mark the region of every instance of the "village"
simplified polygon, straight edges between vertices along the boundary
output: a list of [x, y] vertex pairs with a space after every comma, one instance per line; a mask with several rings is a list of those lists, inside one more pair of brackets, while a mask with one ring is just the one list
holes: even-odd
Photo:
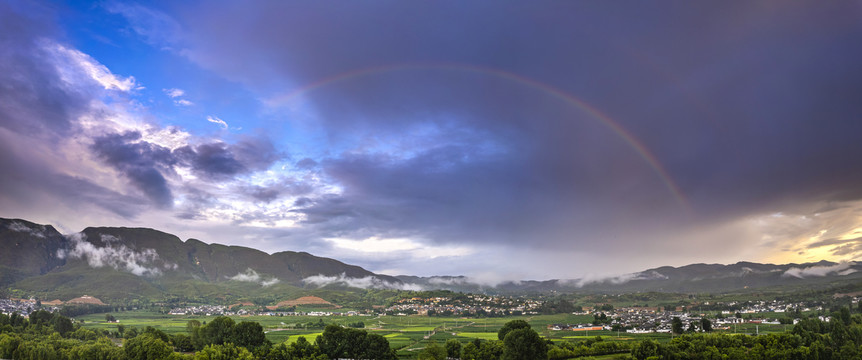
[[[682, 307], [663, 310], [659, 307], [624, 307], [606, 311], [584, 311], [576, 314], [583, 315], [594, 314], [594, 319], [593, 323], [575, 324], [556, 324], [548, 325], [548, 330], [561, 331], [592, 331], [599, 330], [622, 331], [629, 333], [672, 333], [674, 319], [679, 319], [682, 328], [694, 331], [729, 330], [732, 326], [740, 324], [769, 324], [773, 325], [786, 324], [795, 324], [799, 321], [799, 317], [794, 317], [802, 312], [823, 311], [823, 306], [810, 307], [803, 303], [787, 303], [780, 301], [759, 301], [742, 303], [736, 302], [713, 304], [717, 307], [737, 310], [722, 310], [716, 314], [714, 311], [698, 312], [696, 306], [693, 310]], [[831, 320], [829, 316], [820, 315], [817, 319], [827, 322]], [[702, 305], [710, 306], [709, 302]], [[859, 300], [854, 298], [854, 304]], [[793, 313], [785, 315], [778, 314]]]
[[[814, 306], [810, 303], [791, 303], [775, 300], [767, 301], [758, 301], [692, 304], [687, 307], [665, 307], [633, 306], [615, 308], [609, 304], [596, 304], [593, 309], [576, 308], [572, 315], [592, 316], [592, 321], [573, 324], [551, 324], [546, 327], [550, 331], [592, 331], [605, 330], [632, 333], [671, 333], [675, 319], [679, 319], [683, 328], [696, 331], [712, 329], [726, 329], [739, 324], [796, 324], [801, 313], [824, 312], [823, 305]], [[541, 314], [545, 301], [536, 299], [472, 294], [455, 294], [450, 297], [413, 297], [400, 299], [387, 307], [375, 307], [371, 309], [341, 311], [339, 306], [312, 295], [280, 302], [272, 306], [256, 306], [248, 301], [229, 305], [216, 305], [204, 304], [172, 308], [167, 314], [178, 316], [198, 315], [205, 316], [227, 315], [246, 316], [256, 315], [261, 316], [394, 316], [489, 317], [497, 317]], [[104, 304], [99, 299], [85, 295], [65, 302], [58, 301], [42, 302], [32, 299], [0, 299], [0, 312], [9, 315], [15, 313], [25, 316], [38, 309], [57, 311], [61, 305], [88, 304]], [[821, 321], [830, 321], [829, 316], [819, 315]], [[305, 311], [299, 311], [296, 306], [304, 306]], [[851, 303], [858, 303], [858, 298], [853, 298]]]
[[456, 297], [434, 297], [424, 298], [416, 297], [402, 299], [384, 310], [384, 314], [401, 316], [408, 315], [447, 316], [496, 316], [519, 315], [535, 315], [544, 302], [540, 300], [504, 297], [484, 295], [469, 294]]

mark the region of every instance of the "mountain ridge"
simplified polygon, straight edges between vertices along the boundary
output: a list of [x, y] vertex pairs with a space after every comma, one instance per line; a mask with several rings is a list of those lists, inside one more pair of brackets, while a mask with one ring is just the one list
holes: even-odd
[[0, 219], [0, 248], [7, 250], [0, 252], [0, 290], [7, 288], [54, 298], [73, 298], [82, 294], [99, 295], [106, 298], [177, 296], [190, 297], [234, 296], [239, 297], [295, 294], [299, 296], [320, 288], [337, 291], [353, 288], [420, 290], [446, 290], [480, 293], [542, 293], [571, 292], [616, 293], [654, 291], [687, 293], [696, 292], [723, 292], [786, 286], [807, 287], [838, 281], [862, 281], [862, 264], [854, 262], [837, 263], [826, 261], [798, 264], [765, 264], [743, 261], [732, 264], [700, 263], [678, 266], [662, 266], [623, 275], [592, 278], [508, 281], [491, 283], [465, 276], [439, 276], [423, 277], [407, 275], [392, 276], [374, 273], [359, 266], [347, 264], [335, 259], [316, 256], [304, 251], [282, 251], [271, 254], [249, 247], [211, 243], [192, 238], [184, 241], [172, 234], [149, 228], [137, 227], [88, 227], [78, 233], [62, 235], [53, 226], [38, 224], [21, 219]]
[[805, 286], [822, 284], [842, 280], [862, 280], [862, 264], [855, 262], [836, 263], [824, 260], [808, 263], [766, 264], [743, 261], [731, 264], [712, 264], [700, 263], [677, 266], [663, 266], [627, 274], [596, 278], [507, 281], [496, 283], [490, 283], [464, 276], [438, 276], [422, 277], [406, 275], [395, 276], [405, 282], [453, 291], [472, 292], [483, 292], [489, 289], [495, 289], [500, 292], [555, 292], [565, 291], [572, 292], [616, 293], [653, 291], [666, 292], [725, 292], [781, 286]]
[[103, 288], [104, 297], [177, 295], [188, 296], [208, 296], [223, 290], [236, 293], [249, 291], [259, 293], [269, 290], [273, 292], [294, 293], [306, 286], [304, 279], [318, 276], [360, 278], [371, 278], [381, 283], [399, 285], [401, 281], [393, 277], [373, 273], [358, 266], [346, 264], [338, 260], [316, 256], [303, 251], [283, 251], [271, 254], [252, 248], [233, 245], [209, 244], [197, 239], [182, 240], [175, 235], [149, 228], [135, 227], [88, 227], [78, 233], [63, 235], [50, 225], [38, 224], [21, 219], [0, 219], [0, 248], [11, 249], [0, 253], [0, 286], [67, 298], [85, 293], [92, 294]]

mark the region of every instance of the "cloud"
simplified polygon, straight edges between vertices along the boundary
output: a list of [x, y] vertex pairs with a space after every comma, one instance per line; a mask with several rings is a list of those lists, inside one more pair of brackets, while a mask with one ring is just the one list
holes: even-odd
[[822, 266], [813, 266], [802, 268], [791, 268], [784, 272], [781, 276], [790, 277], [802, 278], [811, 277], [823, 277], [832, 274], [842, 275], [841, 276], [856, 272], [856, 269], [851, 269], [851, 267], [856, 265], [856, 262], [842, 262], [834, 265]]
[[273, 183], [265, 183], [261, 185], [247, 185], [237, 190], [246, 194], [256, 201], [269, 203], [286, 196], [295, 197], [312, 194], [316, 190], [317, 186], [314, 182], [301, 179], [291, 178], [281, 178]]
[[128, 22], [132, 30], [143, 38], [148, 44], [165, 49], [171, 49], [182, 41], [184, 32], [181, 26], [172, 18], [163, 12], [136, 4], [132, 4], [117, 2], [110, 2], [105, 8], [110, 12], [122, 15]]
[[307, 277], [302, 280], [305, 284], [320, 287], [324, 287], [330, 285], [336, 285], [343, 286], [366, 289], [389, 289], [410, 290], [417, 291], [422, 290], [421, 286], [415, 284], [399, 283], [389, 282], [373, 276], [358, 278], [348, 277], [343, 273], [338, 276], [316, 275]]
[[473, 285], [486, 288], [495, 288], [502, 284], [520, 284], [520, 280], [509, 277], [498, 273], [486, 272], [482, 272], [469, 276], [447, 277], [432, 277], [428, 280], [429, 284], [436, 285]]
[[228, 128], [228, 124], [223, 120], [217, 117], [211, 116], [207, 116], [207, 121], [213, 123], [218, 124], [222, 129], [226, 129]]
[[[773, 254], [852, 258], [860, 250], [838, 233], [800, 206], [862, 199], [862, 169], [847, 160], [862, 157], [859, 95], [862, 91], [862, 51], [852, 40], [861, 36], [855, 4], [839, 3], [774, 7], [755, 4], [688, 3], [682, 6], [635, 5], [621, 10], [612, 5], [565, 2], [532, 6], [481, 1], [459, 6], [419, 3], [332, 7], [322, 3], [292, 5], [273, 1], [250, 4], [189, 2], [160, 7], [110, 2], [103, 6], [119, 24], [115, 44], [184, 67], [155, 73], [139, 71], [140, 62], [115, 63], [69, 44], [86, 44], [79, 31], [65, 31], [57, 20], [86, 7], [65, 7], [62, 14], [33, 2], [0, 4], [0, 160], [3, 210], [78, 223], [77, 214], [86, 213], [98, 221], [141, 222], [148, 220], [201, 233], [224, 242], [254, 242], [283, 230], [284, 241], [268, 240], [277, 249], [300, 243], [338, 255], [348, 254], [331, 242], [314, 244], [317, 239], [412, 239], [430, 251], [406, 250], [430, 258], [456, 244], [485, 254], [497, 247], [530, 255], [532, 273], [573, 276], [606, 263], [607, 248], [617, 249], [614, 256], [638, 259], [618, 266], [640, 267], [678, 262], [760, 260]], [[159, 75], [191, 76], [166, 83], [189, 84], [201, 72], [230, 90], [206, 88], [186, 121], [163, 113], [137, 81], [151, 78], [176, 105], [184, 105], [186, 93], [158, 82]], [[232, 124], [282, 137], [243, 139], [234, 132], [216, 131], [218, 138], [196, 136], [208, 114], [231, 114]], [[485, 262], [466, 258], [446, 271], [502, 272], [512, 255], [498, 250]], [[237, 92], [256, 99], [244, 118], [225, 108], [204, 109], [206, 99], [225, 98], [232, 108]], [[390, 266], [370, 255], [353, 259], [382, 268], [440, 271], [413, 257]], [[215, 224], [254, 225], [254, 237], [204, 232]], [[555, 267], [546, 260], [549, 251], [559, 253], [558, 264], [575, 257], [585, 260], [583, 268]], [[806, 216], [769, 221], [764, 227], [751, 223], [776, 211]], [[168, 122], [190, 121], [188, 130], [169, 131]], [[137, 39], [164, 51], [146, 52]], [[224, 120], [209, 116], [219, 128], [231, 129]], [[289, 160], [281, 144], [298, 149]], [[799, 32], [802, 23], [812, 31]]]
[[608, 283], [616, 285], [638, 280], [654, 280], [667, 279], [667, 276], [654, 270], [649, 271], [639, 272], [610, 276], [594, 274], [590, 274], [581, 278], [560, 280], [560, 284], [571, 285], [579, 288], [587, 285], [594, 284]]
[[862, 246], [860, 242], [862, 230], [859, 225], [862, 200], [851, 201], [818, 201], [798, 204], [792, 207], [786, 207], [783, 211], [755, 217], [751, 223], [762, 236], [761, 242], [763, 247], [776, 249], [771, 260], [778, 262], [807, 262], [827, 259], [850, 261], [862, 255]]
[[7, 227], [11, 231], [27, 233], [33, 236], [40, 238], [45, 238], [45, 231], [44, 226], [39, 226], [39, 228], [31, 228], [26, 225], [19, 222], [13, 221], [8, 224]]
[[[172, 98], [175, 104], [181, 106], [190, 106], [194, 104], [191, 101], [184, 99], [185, 91], [180, 89], [174, 88], [169, 89], [162, 89], [165, 94], [171, 98]], [[208, 120], [210, 119], [208, 116]], [[226, 123], [225, 126], [226, 129]]]
[[126, 92], [142, 89], [132, 76], [123, 78], [114, 74], [106, 67], [88, 55], [77, 50], [68, 48], [52, 41], [45, 41], [43, 46], [50, 52], [53, 53], [57, 61], [57, 67], [60, 72], [60, 79], [70, 84], [75, 84], [84, 79], [96, 82], [106, 90], [115, 90]]
[[184, 96], [185, 92], [180, 89], [172, 88], [170, 89], [163, 89], [163, 92], [167, 95], [172, 98], [176, 98]]
[[0, 128], [5, 128], [18, 133], [44, 138], [57, 134], [66, 134], [72, 127], [72, 120], [88, 107], [86, 103], [87, 93], [70, 84], [62, 81], [56, 54], [52, 53], [50, 42], [41, 39], [52, 36], [54, 28], [48, 21], [44, 8], [32, 9], [28, 8], [22, 9], [9, 8], [12, 4], [2, 3], [0, 7], [0, 45], [4, 50], [0, 52], [0, 83], [4, 84], [0, 89]]
[[188, 166], [201, 176], [218, 179], [266, 169], [283, 156], [275, 148], [269, 140], [260, 138], [244, 138], [235, 144], [228, 144], [221, 142], [213, 142], [205, 143], [195, 146], [190, 145], [177, 149], [174, 153], [182, 165]]
[[263, 287], [267, 287], [271, 286], [280, 282], [279, 278], [272, 277], [268, 279], [265, 278], [249, 267], [246, 271], [229, 278], [229, 280], [258, 283]]
[[[861, 129], [847, 114], [859, 113], [862, 105], [813, 90], [834, 88], [859, 93], [861, 50], [846, 52], [848, 35], [859, 32], [851, 10], [810, 6], [789, 7], [776, 14], [757, 5], [741, 4], [735, 9], [750, 16], [742, 22], [709, 4], [691, 4], [666, 12], [660, 27], [634, 20], [647, 8], [636, 6], [619, 13], [607, 5], [554, 4], [536, 8], [480, 2], [458, 10], [462, 17], [451, 19], [449, 9], [419, 4], [331, 9], [314, 3], [297, 10], [273, 1], [248, 7], [222, 3], [181, 19], [188, 32], [188, 57], [200, 65], [242, 83], [268, 100], [290, 96], [289, 111], [298, 101], [309, 114], [298, 113], [316, 121], [343, 151], [317, 160], [327, 177], [344, 189], [337, 201], [322, 199], [300, 211], [322, 232], [414, 232], [434, 241], [482, 244], [513, 244], [529, 239], [538, 246], [596, 251], [609, 242], [618, 249], [642, 241], [634, 228], [654, 239], [682, 237], [672, 229], [694, 223], [714, 227], [770, 209], [789, 197], [826, 198], [856, 192], [862, 172], [838, 160], [862, 154], [862, 147], [849, 135]], [[811, 37], [796, 38], [804, 47], [785, 41], [803, 18], [815, 23], [838, 17]], [[685, 31], [694, 20], [714, 24], [695, 33]], [[227, 13], [239, 26], [228, 30], [217, 24]], [[809, 120], [817, 113], [829, 113], [826, 127]], [[788, 119], [793, 126], [776, 128], [770, 119]], [[405, 29], [405, 18], [411, 31], [394, 35], [381, 29]], [[680, 201], [692, 202], [695, 211], [686, 215]], [[682, 200], [668, 189], [676, 185], [681, 189]], [[546, 19], [547, 27], [535, 26], [535, 18]], [[452, 24], [449, 31], [438, 31], [443, 21]], [[366, 27], [368, 23], [388, 24], [380, 29]], [[623, 22], [609, 21], [609, 14], [616, 14]], [[798, 81], [788, 73], [806, 73]], [[746, 251], [741, 240], [733, 251]], [[688, 240], [710, 246], [705, 239]], [[569, 14], [568, 19], [548, 14]], [[739, 25], [726, 32], [728, 23]]]
[[[259, 181], [259, 174], [286, 156], [268, 138], [253, 136], [239, 136], [224, 140], [193, 134], [147, 107], [147, 92], [137, 90], [142, 86], [133, 76], [116, 74], [94, 57], [56, 39], [65, 39], [54, 22], [59, 16], [53, 7], [32, 3], [0, 3], [0, 63], [0, 142], [0, 211], [5, 216], [55, 224], [72, 232], [91, 225], [146, 226], [194, 232], [198, 237], [227, 242], [231, 240], [189, 229], [204, 229], [226, 221], [239, 226], [247, 222], [281, 224], [291, 215], [280, 201], [294, 202], [291, 193], [314, 193], [319, 183], [281, 174], [268, 181]], [[187, 214], [199, 221], [177, 225], [177, 221]], [[169, 95], [178, 95], [177, 89], [166, 89]], [[271, 239], [261, 231], [261, 239]]]
[[172, 166], [177, 162], [169, 149], [141, 140], [141, 132], [128, 132], [123, 134], [111, 134], [95, 138], [91, 148], [97, 156], [123, 174], [140, 190], [157, 205], [163, 208], [170, 208], [173, 204], [173, 194], [163, 173], [172, 171]]
[[82, 233], [78, 233], [67, 236], [70, 242], [70, 249], [59, 249], [56, 255], [62, 259], [84, 259], [90, 267], [99, 268], [107, 266], [115, 269], [128, 272], [138, 276], [154, 277], [162, 274], [161, 266], [166, 268], [175, 269], [173, 265], [160, 260], [157, 252], [153, 249], [143, 249], [139, 251], [133, 250], [122, 244], [117, 244], [118, 240], [110, 236], [101, 238], [107, 240], [104, 247], [99, 247], [88, 241], [86, 235]]

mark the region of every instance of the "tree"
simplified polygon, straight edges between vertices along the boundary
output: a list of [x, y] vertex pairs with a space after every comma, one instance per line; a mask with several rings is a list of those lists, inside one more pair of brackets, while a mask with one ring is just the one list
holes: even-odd
[[712, 324], [710, 320], [704, 317], [704, 318], [701, 319], [701, 327], [704, 332], [711, 332], [712, 330]]
[[671, 325], [672, 325], [672, 332], [675, 334], [682, 334], [684, 331], [682, 322], [680, 318], [678, 317], [673, 317]]
[[52, 321], [52, 325], [54, 326], [54, 330], [63, 335], [67, 334], [69, 332], [74, 330], [74, 326], [71, 320], [65, 316], [59, 315], [55, 315]]
[[507, 333], [503, 341], [504, 345], [503, 355], [501, 359], [506, 360], [537, 360], [548, 359], [548, 351], [546, 341], [539, 336], [535, 331], [530, 328], [519, 328], [511, 331]]
[[195, 329], [197, 329], [201, 327], [201, 322], [197, 320], [189, 320], [186, 325], [186, 329], [189, 334], [193, 333]]
[[68, 349], [67, 356], [68, 359], [124, 359], [125, 357], [123, 349], [114, 345], [111, 341], [106, 338], [103, 338], [91, 343], [81, 344], [70, 349]]
[[222, 345], [209, 345], [197, 353], [195, 355], [194, 360], [254, 360], [253, 354], [243, 347], [239, 347], [230, 343]]
[[531, 327], [526, 321], [522, 320], [512, 320], [503, 325], [498, 332], [498, 339], [502, 341], [509, 332], [518, 329], [531, 329]]
[[339, 326], [330, 324], [326, 327], [322, 335], [317, 337], [316, 343], [321, 352], [331, 359], [343, 358], [360, 359], [368, 359], [393, 360], [397, 358], [396, 354], [390, 347], [388, 341], [383, 336], [375, 334], [368, 334], [366, 331], [349, 328], [342, 328]]
[[327, 356], [320, 353], [318, 348], [306, 340], [305, 337], [299, 337], [297, 341], [289, 345], [282, 343], [276, 346], [272, 347], [266, 356], [264, 360], [329, 360]]
[[838, 314], [838, 318], [845, 324], [843, 325], [850, 325], [851, 321], [851, 316], [850, 311], [848, 307], [841, 307]]
[[176, 334], [172, 336], [172, 342], [174, 346], [177, 351], [185, 352], [189, 352], [194, 351], [194, 345], [189, 335], [183, 334]]
[[470, 342], [463, 346], [460, 358], [463, 360], [476, 360], [479, 358], [479, 354], [480, 348], [474, 342]]
[[243, 321], [232, 328], [228, 341], [233, 343], [236, 345], [251, 349], [261, 346], [268, 342], [262, 327], [258, 322]]
[[460, 358], [462, 346], [461, 342], [455, 339], [449, 339], [445, 344], [446, 352], [448, 358]]
[[107, 322], [115, 322], [116, 320], [116, 319], [113, 315], [108, 313], [108, 314], [105, 315], [105, 318]]
[[447, 351], [442, 347], [434, 341], [431, 341], [423, 350], [420, 354], [419, 357], [420, 360], [446, 360], [447, 356]]
[[22, 340], [18, 335], [10, 334], [0, 333], [0, 358], [5, 359], [11, 359], [14, 351], [17, 349]]
[[482, 341], [480, 347], [478, 357], [477, 355], [476, 360], [497, 360], [501, 358], [504, 351], [503, 342], [499, 341]]
[[344, 340], [345, 336], [345, 329], [342, 328], [336, 325], [328, 325], [320, 336], [317, 337], [316, 344], [322, 353], [333, 359], [346, 357], [346, 345]]
[[161, 340], [166, 343], [170, 343], [170, 338], [167, 334], [162, 331], [151, 326], [148, 326], [144, 329], [143, 334], [149, 334]]
[[[212, 344], [222, 345], [232, 334], [232, 330], [235, 324], [234, 320], [225, 316], [219, 316], [200, 328], [199, 332], [199, 340], [195, 341], [196, 345], [201, 346]], [[192, 334], [194, 339], [194, 334]]]
[[660, 346], [658, 342], [654, 340], [644, 340], [634, 346], [631, 351], [631, 355], [638, 360], [642, 360], [659, 355]]
[[[361, 358], [387, 360], [397, 360], [397, 353], [391, 348], [387, 339], [381, 335], [377, 334], [366, 334], [364, 341], [365, 355]], [[359, 331], [357, 332], [366, 333], [363, 331]]]
[[164, 341], [151, 334], [142, 334], [134, 338], [125, 341], [123, 346], [125, 354], [129, 360], [150, 360], [165, 359], [173, 353], [172, 349]]
[[[39, 327], [43, 325], [47, 325], [51, 323], [55, 315], [45, 310], [36, 310], [38, 311], [31, 312], [29, 316], [29, 321], [30, 325]], [[16, 313], [12, 316], [17, 315]]]

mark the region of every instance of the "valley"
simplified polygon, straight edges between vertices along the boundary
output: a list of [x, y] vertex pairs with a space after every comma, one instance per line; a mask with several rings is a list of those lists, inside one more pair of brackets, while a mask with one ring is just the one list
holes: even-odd
[[[344, 330], [375, 343], [387, 344], [384, 358], [433, 358], [432, 353], [446, 351], [453, 357], [495, 360], [505, 348], [497, 332], [513, 323], [525, 324], [548, 345], [547, 354], [554, 359], [586, 357], [638, 358], [643, 351], [671, 351], [681, 341], [699, 341], [697, 336], [744, 336], [756, 338], [797, 334], [813, 321], [822, 324], [844, 323], [853, 328], [862, 322], [859, 297], [862, 293], [858, 264], [825, 262], [781, 265], [745, 263], [727, 265], [707, 264], [657, 268], [623, 276], [587, 281], [577, 279], [503, 282], [490, 287], [461, 276], [429, 277], [379, 275], [351, 265], [301, 252], [266, 253], [248, 248], [205, 243], [192, 239], [182, 241], [174, 236], [151, 229], [111, 228], [88, 228], [79, 233], [62, 235], [51, 227], [16, 219], [0, 219], [0, 243], [11, 251], [1, 254], [3, 327], [0, 343], [29, 337], [37, 341], [59, 329], [57, 319], [69, 318], [71, 327], [60, 335], [70, 340], [52, 345], [57, 350], [94, 346], [100, 337], [121, 345], [146, 334], [160, 338], [170, 358], [195, 357], [208, 351], [238, 351], [202, 334], [215, 324], [237, 329], [258, 328], [256, 343], [247, 343], [250, 358], [269, 359], [268, 352], [302, 353], [328, 354], [327, 341], [346, 341]], [[54, 316], [49, 327], [30, 327], [46, 316]], [[0, 347], [7, 355], [19, 350]]]

